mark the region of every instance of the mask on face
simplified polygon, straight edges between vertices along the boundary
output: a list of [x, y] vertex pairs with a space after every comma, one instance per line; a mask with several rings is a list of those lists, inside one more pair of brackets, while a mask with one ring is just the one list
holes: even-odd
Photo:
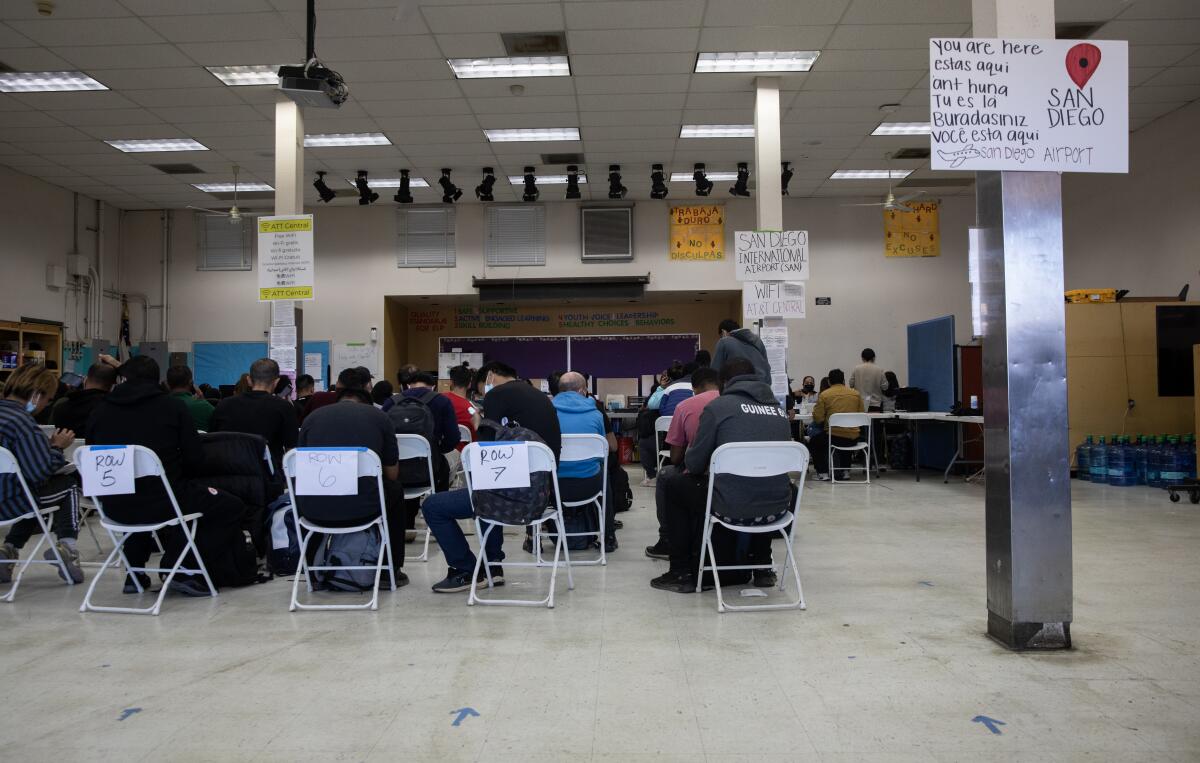
[[803, 391], [806, 393], [810, 393], [814, 391], [814, 384], [805, 384], [803, 387]]
[[31, 414], [34, 412], [41, 398], [41, 393], [35, 393], [25, 405], [25, 411]]
[[485, 383], [484, 386], [484, 393], [485, 395], [491, 391], [494, 387], [494, 385], [489, 383]]

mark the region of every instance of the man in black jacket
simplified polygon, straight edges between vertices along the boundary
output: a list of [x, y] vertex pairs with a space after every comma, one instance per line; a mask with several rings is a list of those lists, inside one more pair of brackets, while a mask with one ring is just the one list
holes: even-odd
[[88, 420], [92, 412], [103, 398], [111, 391], [117, 380], [117, 372], [115, 362], [108, 356], [101, 356], [101, 360], [90, 367], [81, 388], [70, 393], [53, 405], [51, 415], [51, 422], [56, 428], [74, 431], [81, 436], [86, 430]]
[[[197, 545], [203, 549], [230, 536], [230, 528], [240, 527], [241, 517], [210, 511], [218, 495], [201, 486], [189, 486], [185, 480], [201, 473], [203, 456], [194, 423], [183, 402], [168, 395], [159, 385], [160, 371], [157, 362], [148, 356], [138, 356], [126, 362], [117, 373], [126, 380], [115, 387], [95, 409], [86, 428], [86, 442], [90, 445], [142, 445], [153, 451], [162, 463], [165, 475], [184, 514], [202, 513], [197, 525]], [[115, 521], [131, 524], [154, 523], [174, 518], [175, 513], [158, 477], [144, 477], [136, 480], [136, 494], [104, 497], [103, 511]], [[173, 526], [158, 532], [164, 551], [160, 567], [170, 568], [184, 548], [185, 538], [179, 527]], [[152, 550], [152, 539], [142, 532], [130, 538], [125, 545], [125, 553], [132, 567], [146, 566]], [[201, 576], [179, 574], [172, 580], [171, 590], [191, 596], [208, 596], [209, 591]], [[125, 593], [137, 593], [131, 578], [126, 580]], [[143, 588], [150, 586], [149, 576], [141, 575]], [[187, 560], [184, 566], [195, 567], [194, 560]]]
[[[737, 442], [790, 442], [791, 436], [789, 422], [768, 385], [758, 380], [753, 364], [747, 358], [734, 358], [721, 368], [722, 393], [703, 409], [697, 431], [684, 456], [687, 473], [671, 476], [665, 488], [666, 515], [670, 554], [670, 571], [651, 581], [652, 587], [687, 594], [696, 589], [696, 574], [701, 556], [709, 463], [713, 452], [721, 445]], [[713, 493], [713, 513], [734, 524], [756, 524], [772, 521], [790, 507], [793, 496], [788, 476], [750, 477], [723, 475], [716, 480]], [[722, 527], [713, 527], [714, 550], [719, 564], [732, 557], [736, 538]], [[752, 536], [748, 564], [767, 564], [770, 559], [770, 537], [764, 534]], [[754, 584], [759, 587], [772, 587], [777, 580], [772, 570], [754, 570]], [[735, 571], [722, 576], [721, 581], [733, 584], [746, 580]]]
[[282, 454], [296, 446], [299, 428], [296, 412], [291, 403], [275, 395], [274, 391], [280, 375], [278, 363], [270, 358], [262, 358], [251, 364], [250, 373], [251, 391], [222, 400], [212, 415], [209, 432], [226, 431], [248, 433], [261, 436], [267, 441], [277, 473], [281, 473]]

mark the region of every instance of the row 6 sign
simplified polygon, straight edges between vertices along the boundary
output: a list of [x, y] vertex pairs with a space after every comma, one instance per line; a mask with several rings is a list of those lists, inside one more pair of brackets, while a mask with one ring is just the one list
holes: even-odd
[[1126, 41], [1106, 41], [931, 38], [930, 47], [931, 168], [935, 170], [1001, 170], [1124, 173], [1128, 172], [1128, 46]]
[[805, 281], [809, 279], [808, 231], [736, 231], [734, 237], [736, 265], [736, 280], [741, 281], [788, 280]]

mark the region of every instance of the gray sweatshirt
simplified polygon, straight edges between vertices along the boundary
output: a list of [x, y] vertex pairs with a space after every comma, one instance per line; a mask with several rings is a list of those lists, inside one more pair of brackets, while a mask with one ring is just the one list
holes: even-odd
[[[720, 396], [710, 402], [702, 412], [695, 438], [685, 453], [685, 464], [689, 473], [699, 475], [707, 473], [711, 454], [721, 445], [734, 442], [790, 442], [792, 438], [786, 413], [780, 408], [768, 385], [748, 374], [732, 378], [725, 386]], [[717, 478], [714, 488], [714, 512], [731, 519], [751, 519], [778, 515], [790, 507], [791, 495], [790, 482], [786, 475], [767, 477], [747, 477], [728, 475]]]
[[771, 370], [762, 341], [754, 331], [748, 328], [740, 328], [719, 340], [716, 346], [712, 361], [712, 368], [718, 371], [731, 360], [738, 357], [742, 357], [751, 361], [757, 373], [759, 380], [769, 385], [771, 381]]

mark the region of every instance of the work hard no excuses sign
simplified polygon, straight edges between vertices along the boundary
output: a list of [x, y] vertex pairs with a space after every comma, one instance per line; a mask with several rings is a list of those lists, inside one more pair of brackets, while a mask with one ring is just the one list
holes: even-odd
[[1128, 169], [1128, 49], [1125, 41], [1030, 40], [935, 38], [930, 40], [931, 167], [935, 170], [1006, 170], [1127, 173]]

